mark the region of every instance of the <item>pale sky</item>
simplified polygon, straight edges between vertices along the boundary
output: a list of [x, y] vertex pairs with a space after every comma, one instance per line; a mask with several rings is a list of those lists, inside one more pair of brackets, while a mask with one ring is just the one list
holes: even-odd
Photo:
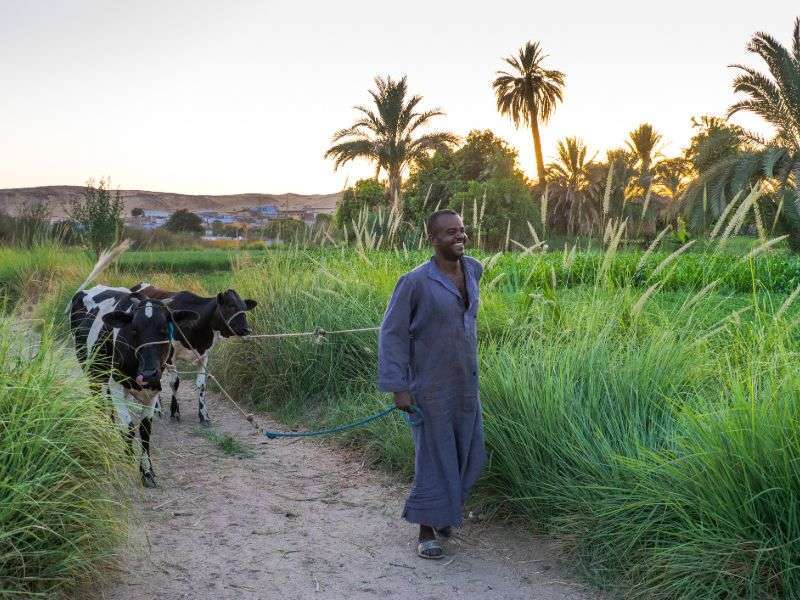
[[[577, 134], [590, 145], [590, 154], [623, 144], [628, 131], [647, 120], [664, 134], [666, 153], [678, 152], [689, 141], [691, 115], [723, 113], [733, 100], [731, 63], [744, 62], [764, 68], [744, 51], [753, 32], [766, 30], [787, 45], [800, 5], [794, 0], [551, 2], [494, 0], [490, 2], [344, 0], [320, 2], [285, 1], [62, 1], [0, 0], [0, 188], [64, 184], [82, 185], [90, 177], [110, 176], [115, 187], [187, 193], [331, 193], [373, 171], [364, 165], [347, 166], [337, 172], [323, 156], [334, 130], [347, 126], [356, 118], [351, 106], [369, 101], [367, 93], [376, 74], [407, 75], [411, 91], [424, 97], [423, 107], [440, 107], [448, 114], [435, 125], [464, 136], [471, 129], [490, 128], [519, 148], [522, 169], [534, 174], [532, 142], [528, 129], [517, 130], [496, 112], [491, 82], [506, 57], [530, 40], [539, 40], [549, 56], [545, 65], [567, 73], [565, 99], [543, 130], [545, 160], [553, 159], [557, 139]], [[756, 118], [737, 118], [737, 122], [766, 132]]]

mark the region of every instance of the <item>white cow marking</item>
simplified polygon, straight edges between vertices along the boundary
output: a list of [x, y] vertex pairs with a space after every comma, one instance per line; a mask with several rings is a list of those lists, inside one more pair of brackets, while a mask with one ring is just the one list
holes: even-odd
[[145, 305], [145, 316], [150, 319], [153, 315], [153, 310], [151, 302], [147, 302]]

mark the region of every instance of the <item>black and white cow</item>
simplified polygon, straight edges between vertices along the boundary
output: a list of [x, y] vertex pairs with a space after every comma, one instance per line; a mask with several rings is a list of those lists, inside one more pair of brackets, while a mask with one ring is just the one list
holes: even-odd
[[131, 448], [137, 419], [142, 450], [139, 463], [143, 484], [147, 487], [155, 487], [155, 475], [149, 453], [154, 400], [161, 388], [160, 380], [172, 347], [172, 331], [179, 326], [185, 326], [199, 315], [189, 310], [171, 310], [163, 302], [131, 294], [127, 288], [115, 288], [99, 285], [88, 290], [78, 292], [73, 296], [70, 307], [70, 324], [74, 339], [78, 358], [96, 389], [107, 387], [113, 403], [114, 413], [128, 440]]
[[[206, 401], [206, 391], [207, 365], [209, 356], [217, 337], [246, 336], [251, 334], [245, 313], [257, 307], [257, 301], [248, 299], [243, 301], [235, 290], [229, 289], [211, 298], [203, 297], [187, 291], [176, 292], [163, 290], [143, 282], [131, 288], [131, 292], [150, 298], [163, 301], [173, 310], [191, 310], [199, 315], [197, 319], [186, 326], [181, 325], [175, 334], [174, 356], [169, 360], [168, 369], [172, 394], [170, 408], [170, 417], [180, 421], [180, 409], [177, 397], [180, 379], [177, 369], [177, 359], [184, 360], [200, 367], [195, 383], [199, 391], [198, 404], [198, 414], [201, 424], [210, 424]], [[156, 408], [160, 412], [160, 399]]]

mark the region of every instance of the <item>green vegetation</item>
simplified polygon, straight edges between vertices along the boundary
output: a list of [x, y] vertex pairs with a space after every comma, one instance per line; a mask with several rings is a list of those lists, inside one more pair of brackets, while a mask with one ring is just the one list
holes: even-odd
[[[795, 346], [797, 310], [786, 293], [765, 291], [758, 262], [770, 263], [773, 257], [752, 260], [690, 256], [678, 257], [674, 273], [653, 264], [648, 272], [665, 287], [675, 272], [721, 261], [742, 268], [740, 286], [750, 277], [745, 294], [701, 289], [712, 273], [696, 273], [674, 292], [641, 287], [623, 276], [641, 255], [618, 255], [612, 263], [628, 264], [612, 276], [593, 269], [591, 283], [527, 280], [530, 273], [550, 270], [543, 262], [565, 259], [556, 252], [547, 256], [487, 255], [479, 323], [483, 398], [491, 463], [480, 489], [480, 501], [502, 514], [524, 519], [533, 527], [561, 536], [590, 579], [638, 598], [779, 597], [800, 585], [794, 567], [800, 536], [795, 498], [800, 494], [795, 452], [800, 431], [794, 415], [800, 390]], [[391, 398], [375, 391], [376, 346], [374, 333], [332, 336], [319, 346], [306, 338], [226, 343], [216, 361], [229, 391], [287, 419], [316, 427], [339, 424], [381, 409]], [[249, 317], [257, 332], [306, 331], [318, 326], [332, 330], [377, 324], [398, 275], [423, 260], [427, 253], [294, 251], [269, 254], [264, 261], [234, 272], [233, 282], [242, 294], [259, 299], [259, 309]], [[395, 416], [342, 438], [388, 468], [410, 473], [412, 451], [404, 420]], [[589, 264], [602, 256], [577, 254], [572, 264]]]
[[90, 392], [85, 380], [76, 370], [71, 353], [57, 346], [46, 331], [37, 348], [29, 335], [22, 335], [9, 320], [0, 319], [0, 597], [29, 597], [35, 593], [47, 597], [70, 589], [96, 577], [125, 534], [127, 510], [124, 500], [131, 482], [121, 435], [112, 427], [103, 401]]
[[227, 456], [241, 458], [252, 458], [254, 455], [253, 451], [239, 439], [231, 434], [226, 432], [221, 433], [213, 429], [201, 428], [195, 428], [194, 434], [204, 438], [210, 442], [224, 454]]
[[97, 257], [104, 250], [109, 248], [119, 241], [123, 228], [122, 214], [124, 206], [118, 190], [114, 195], [109, 188], [111, 184], [110, 180], [101, 179], [96, 187], [92, 181], [87, 182], [83, 198], [73, 201], [71, 207], [71, 218], [77, 223], [86, 244]]

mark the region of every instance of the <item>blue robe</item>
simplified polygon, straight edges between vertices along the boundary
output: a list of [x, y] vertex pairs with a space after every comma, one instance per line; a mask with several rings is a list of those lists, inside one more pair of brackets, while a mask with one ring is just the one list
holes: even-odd
[[432, 259], [399, 278], [382, 323], [379, 340], [379, 389], [386, 392], [409, 391], [423, 418], [414, 415], [409, 416], [415, 449], [415, 477], [403, 514], [409, 522], [440, 528], [461, 523], [463, 503], [478, 478], [486, 459], [479, 397], [476, 323], [482, 265], [474, 258], [463, 256], [462, 262], [468, 299], [464, 299], [451, 279], [440, 270]]

